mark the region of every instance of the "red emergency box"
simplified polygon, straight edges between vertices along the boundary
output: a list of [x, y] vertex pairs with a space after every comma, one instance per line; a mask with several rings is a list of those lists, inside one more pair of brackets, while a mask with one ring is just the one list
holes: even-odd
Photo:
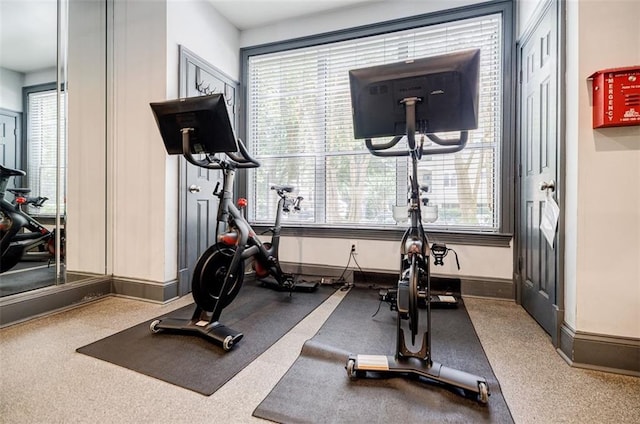
[[634, 125], [640, 125], [640, 66], [607, 69], [596, 72], [589, 77], [593, 82], [593, 128], [614, 127]]

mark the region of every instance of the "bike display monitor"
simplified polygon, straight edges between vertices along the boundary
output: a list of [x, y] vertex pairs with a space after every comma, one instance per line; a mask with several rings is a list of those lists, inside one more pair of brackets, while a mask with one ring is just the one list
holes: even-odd
[[238, 148], [227, 110], [226, 103], [222, 94], [212, 94], [210, 95], [164, 101], [150, 104], [166, 148], [168, 154], [183, 154], [182, 144], [183, 140], [183, 129], [189, 129], [189, 142], [191, 154], [203, 153], [236, 152]]
[[406, 115], [404, 103], [406, 99], [416, 98], [415, 110], [416, 118], [416, 131], [425, 134], [432, 134], [438, 132], [471, 130], [478, 127], [478, 90], [480, 50], [476, 49], [429, 57], [402, 62], [363, 68], [349, 71], [354, 131], [355, 139], [368, 139], [387, 136], [400, 136], [406, 134]]

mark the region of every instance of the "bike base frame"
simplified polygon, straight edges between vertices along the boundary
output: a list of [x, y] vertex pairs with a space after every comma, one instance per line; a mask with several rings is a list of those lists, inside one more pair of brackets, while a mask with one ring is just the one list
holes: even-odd
[[[348, 358], [345, 366], [349, 378], [361, 378], [377, 375], [388, 375], [407, 378], [418, 376], [461, 389], [467, 395], [474, 394], [479, 403], [486, 404], [490, 395], [488, 384], [485, 378], [464, 371], [451, 368], [432, 360], [431, 353], [431, 323], [430, 278], [428, 270], [422, 271], [427, 274], [424, 294], [425, 310], [422, 321], [426, 320], [426, 331], [423, 333], [419, 351], [414, 351], [408, 347], [405, 340], [405, 330], [402, 325], [402, 321], [411, 321], [409, 310], [413, 309], [417, 313], [417, 304], [411, 305], [409, 299], [409, 291], [413, 291], [418, 299], [420, 291], [418, 286], [413, 287], [403, 278], [399, 279], [397, 288], [395, 292], [397, 316], [396, 351], [395, 356], [351, 354]], [[428, 263], [428, 257], [422, 263]], [[411, 267], [416, 264], [412, 262]]]
[[479, 402], [485, 403], [483, 393], [486, 387], [486, 396], [489, 395], [487, 382], [485, 378], [445, 366], [435, 361], [424, 360], [414, 357], [403, 357], [397, 358], [393, 356], [375, 355], [350, 355], [347, 361], [347, 368], [351, 378], [358, 378], [378, 376], [389, 376], [406, 377], [417, 376], [462, 389], [466, 393], [477, 394]]
[[289, 287], [285, 285], [278, 283], [277, 279], [270, 277], [258, 278], [258, 280], [263, 288], [267, 288], [278, 291], [308, 292], [312, 292], [316, 291], [319, 286], [319, 282], [311, 282], [305, 281], [297, 282], [293, 282], [291, 286]]
[[153, 321], [150, 326], [152, 332], [156, 333], [162, 331], [182, 333], [191, 333], [212, 341], [227, 351], [229, 350], [243, 338], [243, 333], [232, 329], [217, 321], [211, 319], [209, 314], [197, 307], [191, 319], [167, 318]]

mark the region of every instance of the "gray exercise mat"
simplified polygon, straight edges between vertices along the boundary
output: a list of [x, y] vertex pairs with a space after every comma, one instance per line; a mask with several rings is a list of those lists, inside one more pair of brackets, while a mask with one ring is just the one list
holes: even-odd
[[393, 355], [395, 351], [396, 313], [390, 311], [387, 304], [383, 304], [377, 315], [372, 317], [379, 305], [377, 291], [357, 288], [349, 293], [313, 338], [306, 342], [298, 359], [254, 412], [254, 416], [284, 423], [373, 423], [378, 422], [401, 423], [485, 423], [512, 423], [513, 419], [502, 395], [499, 384], [492, 370], [462, 302], [457, 309], [432, 309], [432, 359], [446, 366], [487, 378], [491, 395], [487, 405], [481, 405], [476, 400], [464, 397], [458, 390], [422, 379], [390, 378], [370, 378], [350, 380], [344, 370], [348, 354], [370, 354]]
[[[152, 335], [149, 328], [150, 320], [78, 349], [78, 352], [106, 361], [205, 395], [210, 395], [277, 341], [332, 294], [335, 290], [328, 287], [321, 287], [313, 293], [295, 292], [291, 294], [260, 287], [254, 282], [245, 282], [238, 296], [222, 313], [220, 322], [235, 330], [243, 332], [244, 336], [228, 353], [211, 341], [196, 335], [175, 334], [164, 332]], [[162, 317], [190, 318], [196, 305], [188, 305]]]

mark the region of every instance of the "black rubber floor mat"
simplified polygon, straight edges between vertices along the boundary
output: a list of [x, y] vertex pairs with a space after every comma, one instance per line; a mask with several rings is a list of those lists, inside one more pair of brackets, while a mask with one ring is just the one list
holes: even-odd
[[[164, 333], [152, 334], [149, 328], [150, 320], [78, 349], [78, 352], [109, 362], [205, 395], [210, 395], [277, 341], [332, 294], [335, 290], [323, 286], [313, 293], [293, 293], [279, 292], [259, 287], [253, 282], [246, 282], [237, 298], [223, 312], [219, 321], [245, 335], [228, 353], [212, 342], [196, 335]], [[196, 305], [190, 305], [166, 315], [175, 318], [190, 318]]]
[[463, 303], [454, 309], [432, 310], [432, 359], [448, 367], [468, 372], [486, 378], [491, 394], [487, 406], [462, 395], [461, 391], [427, 379], [392, 377], [349, 379], [344, 368], [349, 354], [393, 355], [395, 351], [396, 315], [383, 303], [379, 312], [372, 318], [379, 305], [377, 290], [355, 288], [349, 293], [313, 338], [305, 343], [300, 356], [281, 380], [254, 412], [254, 416], [284, 423], [318, 422], [327, 423], [371, 423], [375, 422], [410, 423], [441, 423], [445, 422], [468, 423], [492, 422], [497, 424], [514, 422], [501, 392], [500, 387], [483, 350]]

